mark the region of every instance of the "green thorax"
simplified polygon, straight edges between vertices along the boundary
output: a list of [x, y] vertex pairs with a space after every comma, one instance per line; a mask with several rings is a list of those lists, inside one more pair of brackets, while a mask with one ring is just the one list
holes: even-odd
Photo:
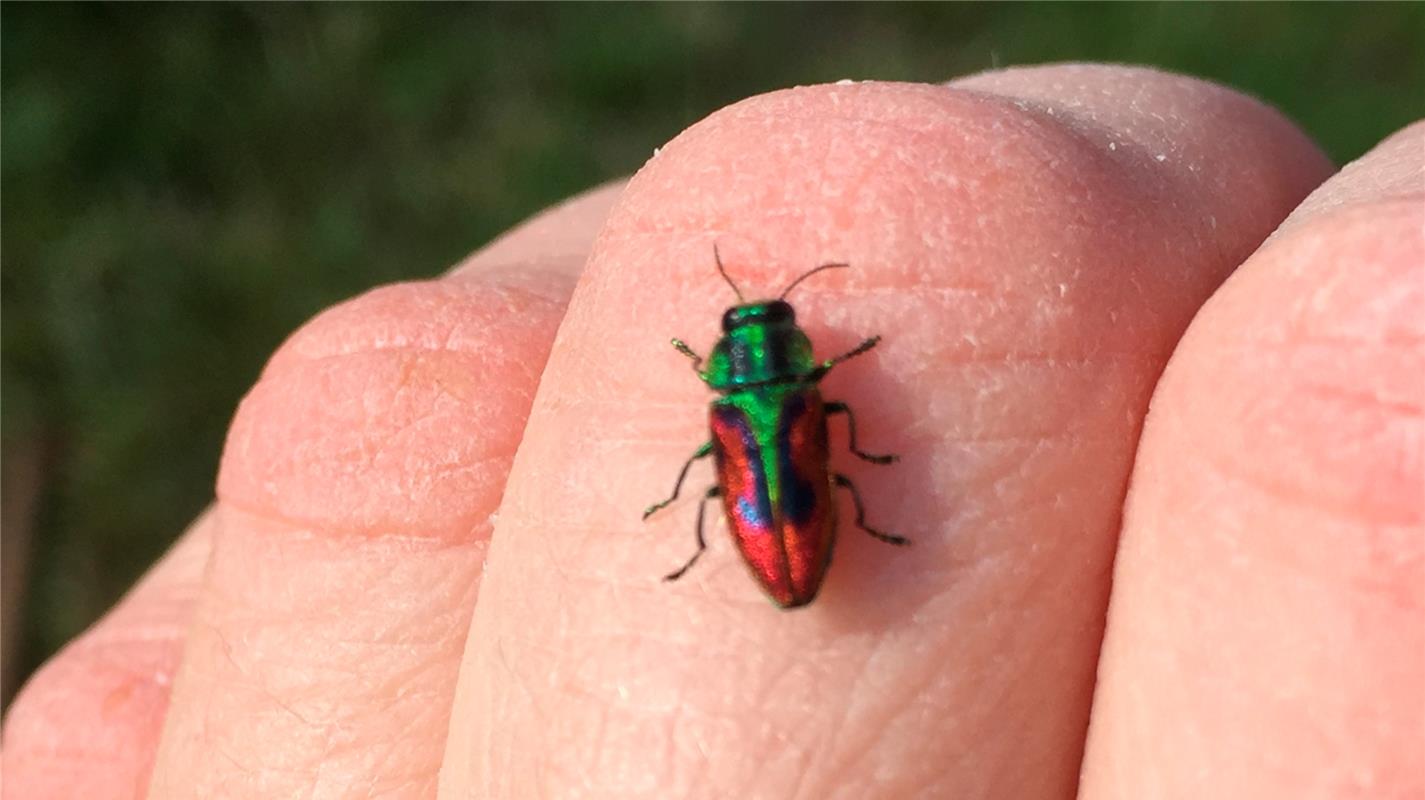
[[724, 334], [712, 351], [702, 376], [711, 388], [720, 392], [733, 392], [751, 385], [796, 381], [810, 378], [817, 367], [809, 339], [797, 325], [791, 306], [784, 301], [776, 300], [733, 306], [724, 315], [722, 323]]

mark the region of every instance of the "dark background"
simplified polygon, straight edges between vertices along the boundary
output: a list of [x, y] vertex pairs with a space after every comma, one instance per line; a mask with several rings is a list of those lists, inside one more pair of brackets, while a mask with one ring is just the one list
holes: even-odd
[[378, 283], [435, 274], [510, 225], [569, 194], [637, 169], [657, 145], [722, 105], [773, 88], [850, 78], [936, 81], [997, 66], [1067, 60], [1138, 62], [1207, 77], [1249, 92], [1284, 110], [1342, 163], [1421, 114], [1425, 92], [1425, 6], [1417, 4], [675, 5], [5, 5], [0, 14], [0, 324], [3, 336], [4, 701], [34, 667], [103, 612], [209, 501], [229, 414], [267, 356], [286, 334], [323, 307]]

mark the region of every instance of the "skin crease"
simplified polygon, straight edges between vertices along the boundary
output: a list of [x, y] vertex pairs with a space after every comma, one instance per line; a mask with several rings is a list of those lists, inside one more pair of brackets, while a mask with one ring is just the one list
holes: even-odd
[[[758, 97], [719, 112], [670, 143], [632, 181], [598, 240], [556, 342], [510, 478], [462, 670], [441, 786], [442, 797], [1023, 797], [1070, 797], [1076, 784], [1119, 512], [1147, 396], [1177, 337], [1201, 302], [1328, 171], [1318, 152], [1268, 109], [1217, 87], [1139, 69], [1025, 70], [968, 80], [963, 89], [883, 83], [809, 88]], [[818, 603], [796, 613], [772, 613], [715, 527], [711, 552], [679, 585], [655, 580], [689, 556], [698, 476], [690, 480], [688, 498], [640, 530], [636, 510], [659, 498], [681, 462], [703, 441], [705, 391], [665, 339], [676, 334], [705, 351], [720, 311], [732, 300], [710, 263], [713, 242], [749, 296], [766, 295], [814, 263], [844, 259], [854, 270], [805, 284], [794, 298], [802, 323], [825, 356], [878, 332], [888, 337], [874, 353], [838, 368], [823, 387], [861, 413], [862, 445], [901, 454], [896, 467], [845, 466], [861, 484], [876, 525], [912, 538], [914, 548], [896, 551], [843, 528], [838, 556]], [[1153, 115], [1199, 114], [1168, 150]], [[986, 92], [1028, 84], [1040, 87], [1027, 102]]]
[[[758, 703], [729, 708], [729, 713], [709, 722], [704, 712], [718, 701], [731, 704], [718, 696], [720, 673], [732, 668], [749, 681], [761, 681], [748, 653], [714, 624], [717, 614], [740, 615], [742, 625], [765, 625], [773, 613], [730, 555], [730, 545], [721, 538], [721, 524], [710, 526], [711, 551], [684, 585], [657, 585], [657, 577], [691, 553], [691, 501], [677, 504], [645, 529], [636, 527], [637, 510], [665, 491], [674, 469], [696, 444], [705, 398], [684, 363], [671, 349], [663, 349], [668, 336], [683, 335], [701, 349], [710, 341], [725, 290], [712, 273], [707, 241], [689, 244], [678, 260], [669, 262], [678, 268], [671, 286], [665, 265], [643, 267], [647, 273], [627, 276], [641, 283], [632, 298], [609, 297], [608, 277], [591, 277], [579, 289], [586, 305], [621, 308], [625, 320], [635, 320], [638, 331], [624, 334], [617, 320], [586, 316], [575, 333], [567, 333], [562, 347], [587, 335], [589, 350], [605, 347], [607, 354], [627, 358], [635, 371], [643, 370], [634, 391], [648, 392], [648, 386], [667, 386], [670, 397], [661, 403], [640, 400], [647, 413], [643, 424], [657, 429], [638, 433], [647, 442], [648, 454], [635, 453], [619, 464], [637, 465], [637, 474], [603, 473], [591, 481], [611, 496], [599, 498], [608, 507], [616, 530], [595, 544], [606, 559], [621, 556], [638, 562], [608, 573], [607, 585], [599, 588], [600, 574], [550, 573], [553, 565], [565, 564], [571, 558], [561, 551], [544, 551], [522, 560], [528, 572], [510, 572], [502, 580], [511, 596], [501, 602], [510, 608], [524, 592], [549, 591], [550, 581], [579, 581], [560, 616], [530, 617], [509, 621], [520, 628], [496, 640], [501, 649], [533, 640], [554, 641], [558, 630], [539, 632], [540, 627], [568, 625], [570, 635], [599, 630], [610, 649], [618, 651], [586, 666], [575, 659], [587, 652], [590, 642], [572, 642], [581, 652], [544, 654], [546, 658], [560, 657], [564, 673], [572, 678], [596, 676], [598, 671], [627, 667], [629, 697], [609, 696], [615, 710], [625, 712], [600, 728], [583, 725], [584, 739], [569, 740], [566, 751], [555, 751], [532, 764], [542, 773], [525, 775], [523, 786], [548, 787], [540, 781], [557, 774], [555, 767], [589, 757], [618, 768], [598, 775], [606, 780], [603, 785], [561, 786], [563, 796], [599, 793], [620, 797], [615, 780], [641, 777], [637, 772], [646, 765], [676, 766], [684, 771], [700, 770], [698, 786], [706, 796], [716, 796], [717, 780], [751, 780], [774, 769], [809, 734], [823, 735], [827, 742], [852, 749], [848, 758], [835, 764], [820, 763], [799, 790], [811, 797], [825, 785], [815, 781], [845, 781], [844, 790], [854, 796], [858, 786], [875, 794], [892, 794], [900, 786], [903, 796], [935, 796], [936, 791], [959, 797], [985, 796], [985, 792], [1002, 790], [1011, 794], [998, 796], [1031, 796], [1019, 792], [1044, 764], [1024, 761], [1027, 748], [1012, 741], [1030, 734], [1036, 717], [1058, 711], [1066, 702], [1054, 697], [1026, 700], [1018, 699], [1019, 683], [962, 681], [962, 693], [937, 697], [935, 707], [910, 707], [920, 686], [895, 683], [905, 669], [898, 662], [919, 662], [911, 665], [934, 680], [933, 672], [959, 670], [966, 655], [996, 651], [1001, 670], [1033, 659], [1013, 659], [1020, 647], [1030, 647], [1045, 637], [1048, 624], [1020, 608], [1019, 597], [991, 595], [984, 585], [1001, 573], [1024, 567], [1015, 563], [1024, 548], [1031, 552], [1044, 545], [1031, 542], [1006, 548], [1002, 554], [981, 542], [980, 552], [962, 545], [968, 552], [951, 568], [956, 581], [973, 582], [963, 594], [976, 603], [964, 602], [956, 615], [917, 614], [913, 623], [924, 627], [921, 642], [904, 637], [904, 622], [893, 646], [882, 645], [867, 659], [865, 645], [877, 632], [875, 614], [883, 612], [872, 607], [867, 622], [866, 595], [876, 599], [876, 605], [897, 603], [898, 595], [917, 586], [920, 578], [936, 574], [914, 561], [898, 566], [887, 561], [899, 553], [871, 542], [858, 542], [853, 532], [845, 533], [827, 591], [841, 596], [822, 621], [804, 621], [825, 637], [824, 646], [814, 651], [790, 637], [785, 645], [778, 640], [749, 655], [766, 658], [781, 653], [784, 647], [801, 647], [799, 659], [815, 653], [824, 657], [806, 664], [787, 660], [782, 665], [781, 681]], [[1105, 160], [1123, 160], [1110, 184], [1165, 182], [1153, 203], [1175, 204], [1174, 213], [1187, 214], [1212, 231], [1212, 221], [1229, 228], [1223, 234], [1204, 237], [1198, 249], [1220, 245], [1222, 237], [1242, 239], [1218, 261], [1191, 264], [1159, 258], [1155, 263], [1161, 269], [1180, 267], [1185, 273], [1192, 273], [1191, 266], [1210, 274], [1184, 274], [1178, 277], [1199, 296], [1251, 247], [1252, 236], [1260, 238], [1293, 201], [1283, 195], [1300, 192], [1324, 175], [1324, 165], [1294, 130], [1255, 105], [1236, 98], [1233, 94], [1173, 77], [1118, 68], [1065, 68], [1007, 72], [1016, 82], [1021, 99], [1017, 111], [1065, 134], [1059, 139], [1046, 135], [1046, 150], [1066, 173], [1089, 169]], [[915, 351], [901, 350], [897, 364], [877, 361], [895, 357], [895, 348], [910, 347], [899, 340], [921, 329], [921, 349], [928, 330], [927, 323], [868, 306], [881, 302], [879, 289], [863, 294], [869, 277], [881, 282], [893, 277], [873, 271], [868, 275], [859, 265], [856, 273], [813, 288], [809, 284], [794, 298], [803, 317], [815, 320], [814, 336], [820, 348], [829, 351], [853, 341], [870, 324], [886, 334], [896, 333], [857, 375], [833, 378], [830, 384], [846, 391], [837, 398], [853, 401], [862, 415], [862, 445], [885, 445], [888, 450], [927, 434], [905, 406], [905, 397], [887, 398], [877, 391], [875, 383], [890, 381], [896, 375], [920, 375], [926, 371]], [[250, 698], [257, 707], [255, 715], [204, 716], [202, 692], [175, 698], [174, 714], [205, 720], [205, 737], [171, 747], [167, 757], [175, 762], [200, 761], [213, 779], [226, 780], [226, 789], [242, 797], [243, 766], [222, 760], [212, 752], [216, 744], [231, 744], [271, 765], [285, 759], [293, 774], [306, 777], [307, 797], [321, 795], [310, 790], [323, 769], [332, 770], [310, 761], [320, 748], [291, 749], [301, 743], [292, 730], [255, 725], [262, 717], [264, 698]], [[582, 200], [549, 212], [546, 216], [522, 228], [471, 259], [470, 271], [494, 270], [504, 264], [515, 274], [522, 264], [558, 268], [565, 263], [573, 272], [582, 264], [593, 231], [604, 218], [614, 190], [600, 204]], [[1015, 436], [1010, 417], [1017, 414], [1022, 427], [1032, 434], [1045, 429], [1044, 420], [1040, 415], [1045, 398], [1062, 389], [1065, 381], [1041, 379], [1031, 390], [1010, 388], [1030, 381], [1010, 374], [1011, 358], [999, 353], [997, 363], [962, 367], [963, 382], [983, 389], [1005, 387], [991, 399], [1008, 408], [992, 414], [985, 408], [990, 401], [975, 405], [967, 399], [965, 390], [941, 392], [938, 401], [950, 407], [935, 414], [941, 421], [958, 413], [980, 412], [953, 431], [996, 435], [991, 423], [999, 425], [999, 437]], [[362, 794], [410, 766], [409, 756], [416, 755], [421, 768], [407, 772], [404, 781], [396, 780], [379, 787], [393, 787], [392, 796], [429, 796], [432, 789], [428, 774], [430, 748], [439, 749], [446, 733], [433, 723], [414, 723], [409, 716], [390, 715], [362, 729], [378, 746], [391, 750], [390, 742], [404, 742], [405, 749], [383, 762], [369, 761], [346, 775], [348, 793]], [[282, 660], [270, 648], [257, 653], [242, 651], [252, 642], [241, 636], [228, 638], [246, 656], [253, 680], [235, 687], [239, 690], [290, 686], [279, 679], [320, 666], [350, 667], [350, 670], [373, 674], [374, 680], [401, 681], [400, 669], [415, 660], [379, 661], [361, 647], [351, 647], [343, 660], [332, 659], [330, 640], [321, 641], [326, 629], [314, 621], [308, 631], [317, 642], [287, 641]], [[315, 601], [330, 596], [322, 584], [370, 574], [372, 570], [401, 566], [408, 574], [417, 569], [394, 558], [363, 564], [359, 553], [346, 557], [351, 570], [337, 569], [343, 557], [338, 547], [301, 549], [297, 545], [280, 552], [285, 559], [295, 561], [281, 576], [268, 581], [306, 601], [277, 620], [290, 627]], [[72, 743], [95, 735], [83, 714], [41, 702], [48, 692], [85, 691], [77, 682], [74, 687], [42, 686], [37, 678], [6, 719], [5, 776], [6, 798], [15, 784], [9, 779], [25, 770], [35, 771], [35, 761], [11, 757], [32, 727], [17, 734], [17, 720], [28, 706], [30, 717], [47, 731], [64, 731]], [[925, 485], [926, 475], [920, 470], [928, 462], [928, 450], [913, 453], [900, 447], [908, 462], [889, 468], [869, 468], [895, 472], [875, 479], [878, 489], [869, 488], [874, 482], [869, 474], [852, 470], [866, 487], [872, 520], [889, 521], [898, 513], [898, 521], [912, 518], [880, 499], [930, 491], [961, 479], [953, 474], [937, 475], [933, 488]], [[729, 265], [751, 289], [805, 268], [804, 258], [826, 257], [814, 243], [801, 245], [819, 252], [784, 252], [778, 243], [791, 224], [756, 229], [757, 236], [779, 237], [764, 244], [768, 252], [738, 252], [738, 263]], [[465, 701], [457, 704], [445, 786], [454, 796], [467, 796], [469, 779], [479, 754], [469, 745], [478, 725], [487, 723], [489, 714], [476, 715]], [[975, 742], [972, 747], [959, 747], [968, 754], [938, 764], [918, 765], [914, 748], [888, 758], [864, 758], [857, 755], [889, 732], [897, 741], [918, 737], [924, 741], [948, 735], [955, 737], [950, 746]], [[808, 691], [787, 679], [817, 679], [819, 687], [846, 680], [847, 670], [856, 671], [851, 688], [842, 688], [835, 703], [815, 698], [799, 711], [801, 728], [786, 728], [788, 717], [761, 714], [768, 708], [789, 706], [783, 695], [800, 692], [804, 699]], [[338, 671], [326, 675], [329, 686], [311, 683], [307, 704], [298, 709], [310, 713], [324, 695], [329, 705], [341, 705], [355, 712], [364, 704], [383, 702], [379, 693], [357, 691]], [[439, 536], [426, 537], [448, 546], [461, 539], [451, 526], [440, 524], [439, 518], [411, 508], [383, 509], [366, 508], [364, 517], [347, 508], [329, 510], [357, 523], [384, 515], [386, 523], [433, 525]], [[413, 612], [394, 601], [389, 593], [357, 592], [342, 595], [340, 607], [332, 607], [346, 616], [361, 615], [369, 624], [381, 608], [394, 605], [381, 624], [400, 625]], [[1172, 299], [1170, 291], [1142, 295], [1142, 300], [1159, 303], [1134, 330], [1184, 324], [1197, 300]], [[530, 463], [517, 472], [525, 483], [526, 496], [542, 488], [548, 496], [564, 497], [578, 487], [563, 467], [537, 470]], [[1133, 105], [1133, 115], [1114, 124], [1136, 126], [1141, 147], [1129, 148], [1136, 141], [1124, 136], [1105, 155], [1101, 140], [1089, 136], [1085, 147], [1063, 144], [1109, 123], [1103, 118]], [[960, 493], [1017, 491], [1006, 501], [1062, 502], [1051, 484], [1035, 487], [1038, 495], [1011, 485], [1016, 465], [988, 487], [968, 487]], [[686, 195], [702, 187], [703, 201], [726, 200], [728, 188], [709, 175], [705, 183], [670, 184], [662, 188], [661, 201], [691, 202]], [[336, 493], [318, 485], [294, 484], [305, 487], [300, 497], [269, 497], [284, 507], [313, 515]], [[620, 617], [596, 618], [594, 610], [580, 608], [588, 597], [637, 592], [639, 602], [623, 604]], [[551, 713], [557, 715], [566, 706], [586, 716], [592, 701], [577, 691], [583, 687], [570, 679], [566, 691], [550, 688]], [[1061, 594], [1056, 603], [1072, 605], [1083, 598], [1072, 596], [1080, 590], [1073, 575], [1055, 575], [1049, 567], [1038, 591]], [[321, 318], [331, 338], [362, 340], [365, 314]], [[227, 540], [291, 538], [291, 531], [263, 531], [257, 521], [227, 530]], [[648, 723], [671, 720], [651, 737], [620, 736], [620, 727], [641, 710]], [[983, 185], [974, 197], [958, 197], [957, 202], [973, 212], [978, 206], [997, 208], [1002, 184]], [[1139, 227], [1116, 235], [1162, 240], [1158, 227], [1179, 227], [1181, 220], [1138, 220]], [[452, 653], [445, 639], [424, 651], [430, 670], [441, 671], [440, 658], [450, 658], [447, 674], [452, 674], [458, 653]], [[629, 708], [636, 700], [650, 697], [650, 690], [679, 699], [681, 705], [673, 712], [654, 707]], [[1064, 235], [1064, 225], [1001, 230], [997, 235], [1051, 238]], [[335, 532], [333, 543], [380, 539], [381, 525]], [[1075, 93], [1090, 99], [1096, 93], [1092, 78], [1116, 85], [1122, 97], [1109, 97], [1095, 106], [1075, 99]], [[51, 788], [47, 793], [41, 790], [23, 797], [69, 796], [63, 775], [53, 768], [43, 775]], [[1071, 794], [1073, 766], [1064, 767], [1053, 786], [1046, 787], [1040, 796], [1067, 796]], [[1098, 317], [1104, 315], [1086, 300], [1112, 294], [1112, 286], [1084, 289], [1091, 294], [1074, 307], [1075, 314], [1090, 313]], [[1011, 340], [1013, 324], [1024, 324], [1024, 319], [1008, 320], [998, 326], [998, 338], [985, 343], [963, 342], [962, 349]], [[1074, 752], [1081, 746], [1083, 730], [1064, 725], [1060, 749]], [[974, 450], [984, 444], [951, 442], [955, 458], [989, 460]], [[510, 746], [533, 751], [540, 746], [552, 746], [545, 739], [529, 735], [528, 725], [518, 730], [525, 736]], [[905, 787], [914, 787], [918, 767], [929, 766], [937, 773], [925, 785], [932, 787], [930, 795]], [[1079, 637], [1097, 642], [1097, 626], [1058, 632], [1068, 645]], [[220, 691], [231, 676], [220, 669], [194, 679], [209, 681], [212, 692]], [[926, 557], [925, 529], [899, 531], [921, 537], [909, 553], [914, 560]], [[397, 310], [414, 318], [430, 314], [431, 306], [413, 302]], [[642, 621], [650, 615], [655, 620], [676, 617], [677, 629], [671, 633]], [[248, 547], [248, 554], [267, 571], [270, 557], [254, 544]], [[1230, 189], [1244, 197], [1219, 197], [1202, 187], [1218, 180], [1217, 190]], [[895, 233], [900, 236], [916, 237], [919, 219], [912, 219]], [[973, 269], [989, 273], [996, 264], [985, 255], [975, 255], [981, 265]], [[1156, 275], [1148, 286], [1134, 286], [1139, 293], [1169, 281], [1171, 276]], [[660, 195], [646, 190], [641, 201], [647, 208], [659, 205]], [[779, 796], [775, 784], [743, 796]], [[787, 632], [797, 626], [784, 622], [776, 631], [751, 631], [761, 636]], [[1029, 284], [1028, 277], [988, 275], [989, 280], [1009, 283], [1009, 277], [1017, 277], [1020, 284]], [[968, 82], [985, 91], [984, 82], [996, 80], [996, 75], [981, 76]], [[972, 332], [992, 328], [989, 314], [980, 318]], [[1086, 214], [1104, 214], [1100, 193]], [[874, 254], [854, 252], [860, 263], [877, 264]], [[661, 316], [646, 323], [648, 304], [655, 303]], [[325, 787], [337, 792], [337, 776], [328, 772]], [[509, 511], [502, 512], [498, 531], [507, 533]], [[286, 406], [276, 406], [274, 425], [292, 424], [280, 420]], [[1160, 252], [1169, 245], [1120, 244], [1119, 247], [1158, 248]], [[1095, 398], [1112, 406], [1127, 405], [1122, 398]], [[554, 733], [568, 733], [557, 717], [551, 717]], [[113, 775], [125, 774], [123, 769], [142, 773], [132, 763], [114, 769]], [[1173, 336], [1160, 332], [1162, 352], [1166, 352]], [[84, 797], [131, 797], [135, 793], [92, 794]], [[979, 221], [961, 211], [957, 225]], [[249, 602], [248, 608], [266, 614], [275, 604], [264, 607]], [[428, 704], [449, 707], [450, 701], [428, 697]], [[768, 734], [790, 733], [765, 747]], [[735, 735], [705, 736], [721, 727]], [[829, 721], [817, 712], [845, 712]], [[731, 745], [716, 755], [710, 748], [730, 741]], [[1074, 474], [1060, 471], [1060, 482], [1072, 482]], [[1133, 187], [1133, 191], [1152, 195], [1154, 187]], [[611, 272], [607, 253], [603, 266], [596, 265], [603, 273]], [[1071, 115], [1063, 112], [1069, 105], [1077, 105], [1081, 111]], [[1161, 128], [1168, 120], [1187, 131]], [[353, 371], [364, 371], [364, 364], [348, 361]], [[308, 721], [331, 721], [320, 716], [306, 713]], [[505, 773], [506, 787], [521, 776]], [[844, 430], [833, 427], [833, 441], [844, 436]], [[815, 731], [816, 726], [836, 725], [835, 731]], [[869, 706], [876, 711], [891, 707], [891, 713], [864, 713]], [[418, 597], [430, 588], [423, 584], [413, 589]], [[707, 657], [726, 653], [734, 657], [719, 661]], [[1065, 106], [1046, 106], [1056, 95]], [[458, 612], [446, 613], [445, 620], [457, 622]], [[281, 460], [293, 461], [285, 451], [274, 453]], [[616, 497], [607, 482], [611, 479], [618, 482]], [[1056, 183], [1046, 193], [1067, 191]], [[1090, 330], [1074, 341], [1092, 340]], [[1087, 705], [1086, 694], [1071, 711]], [[624, 377], [626, 367], [607, 374]], [[673, 634], [678, 636], [675, 648], [667, 646]], [[1143, 381], [1141, 400], [1152, 380]], [[333, 733], [341, 733], [341, 725], [327, 726]], [[500, 732], [517, 729], [501, 722]], [[1040, 392], [1041, 396], [1022, 399], [1025, 393]], [[260, 616], [249, 620], [249, 626], [262, 623]], [[578, 593], [584, 588], [594, 587], [592, 595]], [[111, 624], [113, 618], [104, 620], [95, 630]], [[72, 657], [68, 650], [54, 664]], [[704, 142], [701, 147], [713, 148], [717, 141]], [[1102, 604], [1106, 581], [1096, 601]], [[646, 543], [626, 548], [622, 542]], [[1108, 261], [1115, 268], [1121, 263], [1112, 257]], [[1073, 570], [1083, 569], [1078, 563], [1067, 564]], [[1005, 203], [1030, 193], [1009, 196]], [[1233, 174], [1248, 171], [1251, 179]], [[634, 351], [625, 343], [636, 339]], [[672, 686], [672, 679], [681, 678], [683, 683]], [[1145, 276], [1135, 272], [1131, 277], [1140, 280]], [[1188, 249], [1186, 243], [1176, 242], [1180, 249]], [[543, 540], [529, 543], [543, 548]], [[185, 665], [185, 673], [199, 670]], [[288, 651], [295, 651], [296, 657], [286, 658]], [[798, 613], [816, 613], [817, 607]], [[1048, 315], [1052, 308], [1043, 308], [1041, 314]], [[748, 718], [749, 709], [760, 716]], [[1119, 195], [1128, 191], [1117, 185]], [[1073, 182], [1069, 189], [1084, 187]], [[707, 756], [699, 748], [708, 745]], [[505, 796], [537, 796], [506, 793]]]
[[1425, 598], [1425, 317], [1425, 123], [1397, 134], [1313, 193], [1274, 239], [1244, 264], [1192, 323], [1153, 399], [1129, 500], [1083, 782], [1086, 798], [1425, 798], [1425, 629], [1420, 624]]

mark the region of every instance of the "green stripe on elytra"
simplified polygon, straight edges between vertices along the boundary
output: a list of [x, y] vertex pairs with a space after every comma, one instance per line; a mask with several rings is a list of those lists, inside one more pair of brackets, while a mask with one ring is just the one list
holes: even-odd
[[734, 406], [744, 413], [758, 449], [758, 454], [767, 486], [767, 494], [773, 516], [776, 517], [781, 507], [782, 485], [780, 466], [780, 449], [778, 439], [786, 397], [805, 391], [807, 382], [798, 381], [761, 387], [756, 390], [738, 391], [730, 393], [717, 402]]

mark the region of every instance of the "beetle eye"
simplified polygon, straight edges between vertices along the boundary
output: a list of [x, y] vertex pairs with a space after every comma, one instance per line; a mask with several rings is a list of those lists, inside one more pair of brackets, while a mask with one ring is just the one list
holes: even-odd
[[721, 324], [724, 332], [731, 332], [739, 323], [739, 316], [738, 309], [736, 307], [727, 309], [723, 315]]

